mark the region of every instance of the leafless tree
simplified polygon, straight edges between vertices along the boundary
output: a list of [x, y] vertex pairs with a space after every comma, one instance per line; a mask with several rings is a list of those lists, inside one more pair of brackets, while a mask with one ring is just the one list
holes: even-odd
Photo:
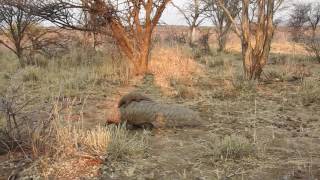
[[30, 27], [34, 26], [40, 22], [39, 18], [23, 11], [23, 10], [12, 5], [13, 3], [17, 3], [22, 6], [23, 6], [29, 2], [28, 0], [0, 0], [0, 32], [2, 36], [0, 40], [0, 43], [9, 49], [14, 53], [15, 53], [19, 60], [21, 66], [25, 66], [25, 61], [23, 55], [24, 55], [24, 51], [27, 47], [26, 42], [26, 34]]
[[37, 65], [36, 58], [35, 60], [35, 55], [39, 54], [47, 58], [49, 58], [58, 57], [62, 55], [67, 51], [68, 51], [68, 47], [70, 43], [70, 37], [69, 37], [62, 33], [59, 29], [53, 28], [47, 28], [40, 25], [36, 26], [34, 26], [30, 27], [26, 33], [26, 42], [25, 49], [26, 51], [24, 55], [26, 59], [26, 64], [29, 65]]
[[207, 8], [206, 5], [203, 0], [189, 0], [188, 2], [181, 7], [173, 3], [172, 3], [175, 8], [179, 10], [179, 12], [183, 15], [185, 20], [188, 25], [190, 30], [189, 37], [189, 43], [192, 47], [193, 46], [196, 40], [196, 30], [204, 21], [206, 19], [205, 12]]
[[[259, 79], [263, 70], [264, 65], [265, 66], [270, 53], [271, 44], [273, 37], [275, 28], [274, 19], [274, 15], [280, 7], [284, 0], [263, 0], [255, 1], [245, 0], [241, 0], [240, 7], [241, 5], [240, 27], [230, 11], [224, 4], [223, 0], [218, 0], [218, 4], [232, 23], [236, 33], [241, 39], [242, 51], [243, 64], [245, 76], [248, 79]], [[252, 7], [256, 7], [256, 10], [254, 14], [249, 14], [251, 13]], [[257, 26], [254, 30], [251, 28], [253, 23]], [[250, 15], [254, 16], [250, 19]]]
[[292, 12], [290, 13], [289, 26], [291, 29], [291, 33], [293, 40], [293, 41], [297, 42], [301, 40], [301, 34], [303, 34], [306, 29], [306, 26], [305, 26], [308, 21], [308, 15], [310, 11], [311, 7], [309, 3], [303, 3], [305, 4], [298, 3], [296, 3], [292, 5]]
[[308, 14], [308, 22], [311, 28], [312, 32], [312, 36], [316, 36], [317, 29], [320, 24], [320, 3], [311, 3], [310, 6], [311, 7]]
[[320, 3], [310, 3], [310, 6], [309, 11], [307, 15], [308, 23], [307, 21], [307, 26], [311, 31], [311, 35], [307, 34], [305, 38], [305, 44], [306, 48], [310, 53], [310, 54], [316, 58], [319, 63], [320, 61], [320, 36], [317, 32], [320, 24]]
[[305, 45], [308, 52], [320, 63], [320, 37], [318, 36], [314, 36], [316, 37], [310, 38], [310, 37], [305, 40]]
[[293, 37], [293, 40], [297, 42], [303, 43], [308, 51], [320, 62], [320, 38], [318, 32], [317, 34], [317, 30], [320, 24], [320, 3], [298, 3], [293, 5], [293, 8], [290, 14], [289, 25], [291, 29], [291, 33]]
[[134, 65], [136, 74], [143, 74], [147, 72], [151, 46], [152, 34], [157, 25], [166, 6], [171, 0], [89, 0], [85, 3], [89, 4], [84, 6], [81, 2], [72, 0], [45, 0], [41, 1], [35, 1], [27, 9], [34, 14], [52, 22], [59, 26], [69, 29], [74, 29], [86, 31], [92, 31], [96, 30], [84, 25], [83, 18], [80, 12], [87, 12], [91, 15], [91, 20], [95, 22], [95, 27], [99, 27], [100, 29], [104, 29], [104, 33], [110, 32], [110, 34], [116, 41], [119, 48]]
[[96, 7], [92, 7], [98, 4], [92, 4], [91, 0], [81, 0], [82, 5], [86, 7], [87, 8], [83, 9], [81, 13], [83, 13], [83, 20], [86, 28], [91, 29], [91, 31], [87, 31], [83, 33], [85, 33], [85, 45], [91, 45], [91, 42], [94, 49], [95, 49], [98, 44], [99, 46], [98, 36], [104, 34], [100, 31], [103, 31], [103, 27], [99, 26], [97, 19], [98, 21], [97, 13], [96, 15], [95, 11], [87, 11], [87, 9], [93, 9]]
[[[228, 34], [230, 31], [232, 23], [229, 19], [229, 18], [225, 16], [224, 11], [220, 8], [219, 7], [217, 3], [217, 0], [207, 0], [205, 1], [207, 8], [206, 14], [211, 21], [215, 27], [214, 29], [217, 35], [218, 43], [218, 52], [225, 51], [225, 50]], [[223, 3], [224, 7], [230, 11], [230, 15], [234, 18], [239, 14], [240, 10], [240, 5], [239, 7], [240, 0], [224, 0]]]
[[53, 51], [66, 48], [64, 39], [63, 41], [61, 37], [62, 37], [56, 29], [45, 28], [41, 26], [42, 19], [29, 13], [24, 11], [21, 7], [28, 5], [32, 0], [0, 0], [0, 43], [13, 52], [18, 58], [21, 68], [29, 64], [33, 64], [33, 59], [35, 54], [42, 54], [46, 56], [53, 56]]

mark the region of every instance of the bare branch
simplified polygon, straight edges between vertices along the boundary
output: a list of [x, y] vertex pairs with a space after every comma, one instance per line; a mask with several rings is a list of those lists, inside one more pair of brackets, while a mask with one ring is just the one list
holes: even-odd
[[232, 23], [235, 31], [238, 36], [241, 37], [241, 31], [239, 29], [235, 20], [235, 17], [231, 15], [233, 14], [227, 9], [222, 1], [223, 0], [217, 0], [217, 3], [219, 7], [223, 10], [225, 14]]

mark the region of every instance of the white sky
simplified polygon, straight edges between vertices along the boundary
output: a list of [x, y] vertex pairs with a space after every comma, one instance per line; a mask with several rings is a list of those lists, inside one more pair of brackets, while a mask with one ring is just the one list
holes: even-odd
[[[167, 23], [165, 24], [174, 25], [186, 25], [185, 21], [183, 17], [176, 8], [174, 8], [170, 3], [169, 5], [166, 9], [162, 16], [161, 21]], [[189, 0], [173, 0], [174, 3], [179, 6], [183, 6], [184, 3], [188, 1]]]

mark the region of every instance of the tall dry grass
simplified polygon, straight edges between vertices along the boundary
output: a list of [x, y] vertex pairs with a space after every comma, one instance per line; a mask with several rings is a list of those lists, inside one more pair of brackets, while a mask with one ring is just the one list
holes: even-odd
[[161, 88], [167, 93], [172, 94], [172, 82], [175, 81], [183, 82], [185, 85], [192, 86], [193, 81], [196, 77], [204, 75], [204, 68], [192, 58], [192, 56], [185, 52], [189, 51], [184, 47], [175, 46], [175, 48], [157, 47], [153, 53], [151, 58], [150, 69], [151, 73], [155, 75], [155, 84]]
[[5, 91], [6, 87], [10, 85], [11, 81], [17, 84], [23, 84], [26, 88], [31, 89], [46, 98], [48, 98], [59, 93], [64, 96], [71, 97], [81, 96], [85, 92], [92, 90], [98, 92], [111, 86], [127, 85], [132, 74], [129, 64], [125, 59], [116, 59], [110, 55], [99, 52], [94, 52], [78, 47], [73, 47], [69, 53], [62, 56], [49, 59], [39, 56], [35, 57], [36, 65], [19, 68], [17, 59], [8, 52], [6, 50], [0, 57], [1, 59], [0, 63], [1, 67], [0, 74], [0, 94]]
[[212, 162], [214, 162], [218, 159], [225, 160], [223, 161], [232, 160], [238, 160], [243, 158], [247, 158], [251, 156], [256, 156], [257, 150], [255, 144], [251, 143], [248, 139], [242, 136], [236, 135], [232, 135], [221, 138], [211, 135], [211, 136], [210, 140], [206, 142], [205, 146], [204, 155], [208, 157]]
[[[58, 170], [60, 160], [74, 158], [76, 162], [78, 159], [85, 158], [94, 159], [101, 163], [106, 159], [117, 160], [143, 154], [148, 147], [147, 142], [147, 135], [144, 133], [140, 135], [128, 132], [124, 126], [97, 126], [91, 129], [83, 126], [85, 120], [83, 115], [86, 110], [86, 98], [91, 95], [104, 93], [113, 87], [117, 87], [128, 84], [131, 77], [131, 68], [124, 59], [116, 59], [106, 54], [99, 52], [94, 53], [78, 47], [74, 47], [69, 53], [57, 58], [47, 59], [39, 56], [35, 65], [24, 68], [20, 68], [15, 65], [17, 61], [13, 56], [9, 59], [7, 54], [0, 54], [0, 66], [6, 68], [0, 68], [0, 99], [4, 98], [9, 101], [12, 97], [16, 97], [18, 104], [29, 101], [31, 102], [22, 108], [16, 118], [20, 128], [20, 134], [15, 134], [11, 136], [6, 135], [9, 130], [6, 123], [8, 119], [5, 112], [0, 112], [0, 152], [12, 154], [22, 153], [24, 157], [33, 161], [42, 163], [35, 163], [40, 170], [38, 171], [29, 170], [29, 174], [39, 173], [39, 171], [47, 171], [42, 174], [55, 174]], [[12, 86], [20, 87], [18, 94], [8, 94], [8, 90]], [[69, 169], [66, 171], [79, 172], [70, 167], [62, 167]], [[55, 165], [55, 172], [50, 172]], [[82, 107], [74, 108], [80, 103]], [[20, 109], [20, 105], [15, 108]], [[76, 123], [74, 117], [78, 120]]]
[[[275, 33], [275, 37], [273, 42], [271, 45], [271, 52], [274, 53], [287, 54], [292, 55], [290, 54], [301, 55], [307, 55], [308, 53], [303, 44], [299, 43], [291, 42], [289, 41], [289, 37], [288, 32], [276, 31]], [[231, 43], [227, 43], [226, 49], [229, 51], [241, 52], [241, 43], [239, 38], [235, 34], [231, 34], [228, 42], [233, 42]], [[255, 42], [253, 39], [252, 43], [254, 44]]]

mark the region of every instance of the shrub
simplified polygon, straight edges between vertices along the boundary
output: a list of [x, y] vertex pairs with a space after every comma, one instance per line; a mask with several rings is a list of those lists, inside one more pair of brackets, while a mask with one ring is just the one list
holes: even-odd
[[273, 70], [275, 69], [267, 71], [265, 73], [265, 77], [267, 81], [284, 81], [285, 79], [285, 75], [284, 73], [277, 70]]
[[173, 81], [178, 81], [185, 85], [192, 86], [193, 80], [194, 79], [204, 74], [204, 70], [202, 66], [189, 57], [186, 53], [182, 53], [185, 49], [178, 48], [173, 50], [168, 48], [159, 48], [159, 50], [152, 54], [152, 60], [150, 63], [150, 71], [154, 76], [154, 84], [160, 87], [163, 92], [169, 94], [167, 95], [173, 96], [177, 94], [175, 90], [176, 90], [174, 86]]
[[301, 87], [300, 88], [299, 95], [301, 99], [302, 104], [305, 105], [309, 105], [313, 103], [320, 103], [320, 86], [318, 82], [315, 81], [317, 80], [304, 80]]
[[225, 64], [224, 60], [222, 59], [217, 59], [213, 61], [211, 61], [208, 63], [210, 68], [220, 67], [218, 68], [220, 68], [224, 66]]
[[[78, 123], [72, 123], [73, 112], [67, 116], [62, 112], [66, 111], [69, 112], [73, 102], [68, 100], [62, 103], [67, 103], [64, 109], [61, 110], [61, 105], [58, 99], [52, 103], [52, 110], [47, 118], [38, 119], [31, 122], [29, 116], [33, 117], [35, 115], [26, 108], [23, 117], [19, 116], [15, 116], [14, 123], [8, 126], [5, 123], [10, 121], [3, 116], [6, 109], [0, 110], [0, 153], [4, 151], [21, 150], [26, 153], [30, 153], [30, 157], [37, 158], [43, 156], [55, 158], [60, 158], [82, 154], [100, 158], [106, 157], [112, 159], [120, 159], [141, 154], [148, 148], [145, 134], [141, 135], [137, 134], [131, 134], [125, 127], [125, 125], [119, 126], [110, 126], [104, 127], [98, 126], [89, 130], [85, 129]], [[2, 120], [4, 118], [4, 127]], [[17, 107], [13, 107], [15, 111]]]
[[247, 80], [242, 76], [236, 76], [233, 80], [232, 84], [235, 89], [236, 90], [241, 92], [242, 93], [255, 93], [256, 91], [257, 82], [253, 80]]
[[28, 57], [28, 59], [27, 64], [29, 65], [38, 66], [36, 67], [46, 68], [49, 64], [49, 60], [50, 60], [49, 58], [44, 56], [40, 54], [35, 54], [34, 56], [30, 57]]
[[249, 142], [249, 140], [241, 136], [231, 135], [232, 136], [227, 136], [221, 139], [215, 136], [212, 136], [210, 140], [206, 143], [206, 148], [207, 156], [211, 156], [214, 160], [217, 159], [226, 160], [231, 159], [235, 160], [240, 159], [251, 156], [255, 156], [256, 154], [256, 149], [255, 145]]
[[90, 154], [90, 155], [99, 157], [107, 155], [107, 149], [111, 139], [110, 133], [107, 128], [99, 126], [93, 129], [87, 130], [73, 126], [66, 127], [59, 123], [56, 130], [55, 141], [54, 147], [58, 150], [59, 154], [67, 155], [72, 154], [79, 152]]
[[36, 82], [41, 80], [41, 75], [42, 77], [41, 73], [40, 68], [32, 66], [29, 66], [22, 70], [22, 81], [25, 82]]
[[312, 57], [318, 61], [320, 64], [320, 36], [316, 37], [306, 37], [305, 41], [305, 45], [306, 49]]
[[134, 156], [143, 154], [147, 149], [148, 148], [146, 136], [146, 132], [142, 135], [136, 134], [131, 134], [128, 130], [127, 132], [126, 125], [124, 124], [122, 125], [116, 126], [112, 125], [107, 127], [108, 132], [109, 131], [111, 140], [109, 146], [108, 144], [107, 153], [107, 157], [111, 159], [119, 159], [126, 158], [129, 156]]
[[194, 91], [192, 88], [182, 84], [178, 85], [175, 88], [177, 92], [176, 97], [182, 98], [185, 99], [193, 99], [196, 95], [195, 89]]

